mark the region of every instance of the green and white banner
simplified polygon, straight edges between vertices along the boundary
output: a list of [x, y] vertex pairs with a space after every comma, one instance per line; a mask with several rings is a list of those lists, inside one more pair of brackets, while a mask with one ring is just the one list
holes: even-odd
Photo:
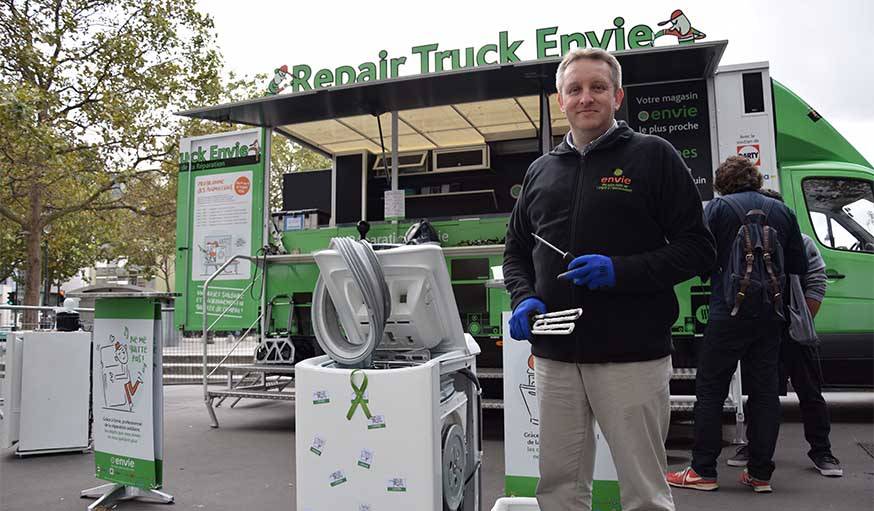
[[[264, 217], [267, 158], [265, 131], [260, 128], [185, 139], [180, 140], [180, 152], [177, 206], [177, 236], [176, 287], [182, 294], [175, 302], [177, 327], [195, 331], [202, 328], [203, 301], [202, 284], [236, 255], [255, 256], [263, 245], [266, 227]], [[241, 330], [253, 325], [258, 312], [260, 282], [255, 265], [245, 259], [234, 259], [214, 280], [210, 287], [208, 300], [209, 316], [214, 318], [225, 313], [214, 330]]]
[[105, 298], [96, 300], [93, 336], [93, 417], [96, 478], [145, 489], [153, 489], [162, 487], [163, 402], [162, 388], [160, 302], [149, 298]]
[[[509, 334], [509, 324], [510, 312], [504, 312], [502, 319], [504, 333], [503, 338], [504, 423], [505, 437], [505, 491], [507, 496], [534, 497], [539, 477], [539, 402], [537, 396], [534, 367], [534, 361], [529, 342], [512, 339]], [[621, 511], [618, 478], [608, 445], [597, 423], [595, 423], [596, 450], [592, 498], [592, 511]]]

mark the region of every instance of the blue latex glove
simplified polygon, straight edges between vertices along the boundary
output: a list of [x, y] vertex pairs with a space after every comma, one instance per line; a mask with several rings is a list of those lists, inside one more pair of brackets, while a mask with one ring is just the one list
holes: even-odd
[[546, 313], [546, 306], [540, 299], [532, 297], [524, 300], [517, 305], [509, 321], [511, 338], [518, 340], [528, 340], [531, 336], [531, 318], [533, 315]]
[[592, 254], [576, 257], [568, 266], [568, 272], [559, 275], [559, 278], [572, 281], [576, 286], [585, 286], [592, 290], [602, 288], [609, 288], [615, 286], [616, 280], [612, 260], [607, 256]]

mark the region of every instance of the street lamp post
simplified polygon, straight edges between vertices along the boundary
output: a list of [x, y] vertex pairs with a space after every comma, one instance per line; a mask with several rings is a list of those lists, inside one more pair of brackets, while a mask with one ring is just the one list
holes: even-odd
[[47, 305], [48, 299], [48, 286], [47, 284], [48, 280], [47, 276], [48, 268], [48, 255], [47, 241], [43, 238], [42, 245], [42, 272], [44, 287], [43, 292], [40, 297], [40, 305], [42, 306]]

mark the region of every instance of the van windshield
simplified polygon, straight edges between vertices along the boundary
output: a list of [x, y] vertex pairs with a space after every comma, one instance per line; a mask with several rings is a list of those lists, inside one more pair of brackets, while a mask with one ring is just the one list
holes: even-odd
[[862, 198], [843, 207], [843, 211], [849, 216], [852, 221], [864, 229], [874, 237], [874, 202], [865, 198]]
[[874, 188], [871, 181], [839, 177], [835, 178], [811, 178], [802, 180], [802, 187], [813, 227], [818, 240], [825, 246], [833, 249], [874, 253]]

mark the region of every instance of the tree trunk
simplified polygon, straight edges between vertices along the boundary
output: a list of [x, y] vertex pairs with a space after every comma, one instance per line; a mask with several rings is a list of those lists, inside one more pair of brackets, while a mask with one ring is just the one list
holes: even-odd
[[159, 265], [164, 283], [167, 291], [171, 292], [172, 290], [170, 282], [170, 257], [163, 257]]
[[[39, 305], [39, 298], [41, 286], [41, 270], [42, 256], [41, 247], [42, 225], [40, 221], [41, 212], [41, 195], [38, 184], [31, 187], [30, 194], [30, 205], [26, 230], [26, 241], [27, 255], [25, 268], [26, 272], [24, 305], [34, 306]], [[23, 329], [33, 329], [37, 327], [39, 315], [37, 311], [25, 311]]]
[[[39, 299], [41, 287], [41, 264], [42, 260], [41, 245], [41, 227], [37, 225], [31, 225], [28, 229], [26, 240], [27, 252], [26, 267], [25, 292], [23, 305], [35, 306], [39, 304]], [[25, 312], [24, 317], [24, 329], [32, 329], [37, 327], [38, 321], [38, 312], [30, 310]]]

